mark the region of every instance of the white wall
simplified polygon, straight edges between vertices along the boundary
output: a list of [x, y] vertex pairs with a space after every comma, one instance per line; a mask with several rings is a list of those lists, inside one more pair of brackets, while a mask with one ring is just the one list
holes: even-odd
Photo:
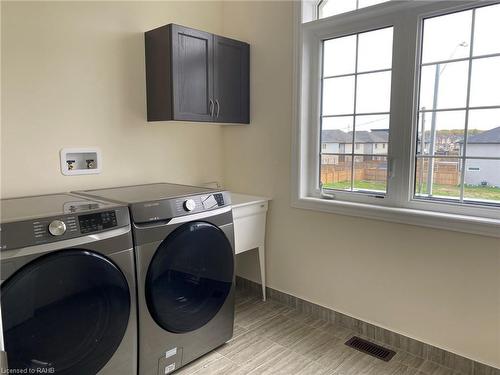
[[[488, 364], [500, 367], [500, 243], [498, 239], [477, 236], [296, 209], [290, 207], [290, 157], [292, 106], [292, 6], [290, 2], [231, 2], [224, 6], [224, 33], [231, 37], [240, 38], [251, 43], [251, 74], [252, 124], [246, 128], [224, 128], [225, 182], [231, 189], [273, 197], [268, 218], [267, 261], [269, 286], [277, 289]], [[239, 275], [258, 281], [256, 252], [238, 255]]]
[[[1, 180], [2, 198], [87, 188], [161, 181], [171, 181], [197, 184], [222, 178], [221, 127], [216, 125], [176, 123], [146, 123], [144, 52], [144, 31], [172, 22], [194, 27], [217, 33], [222, 30], [222, 4], [217, 2], [2, 2], [2, 75]], [[63, 176], [59, 169], [59, 152], [62, 147], [98, 146], [102, 149], [104, 170], [101, 175], [81, 176]]]

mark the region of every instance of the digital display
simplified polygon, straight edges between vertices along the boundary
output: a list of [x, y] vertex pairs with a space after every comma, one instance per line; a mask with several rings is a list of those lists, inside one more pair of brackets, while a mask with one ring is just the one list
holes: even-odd
[[94, 214], [82, 215], [78, 217], [80, 229], [81, 234], [99, 231], [117, 226], [117, 223], [115, 211], [107, 211]]
[[215, 194], [214, 195], [215, 199], [219, 207], [220, 206], [224, 206], [224, 201], [223, 194], [219, 193]]

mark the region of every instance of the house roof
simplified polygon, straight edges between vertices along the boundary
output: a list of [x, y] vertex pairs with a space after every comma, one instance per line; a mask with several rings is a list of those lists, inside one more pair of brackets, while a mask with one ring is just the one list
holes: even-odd
[[[388, 143], [388, 130], [374, 130], [372, 131], [356, 131], [356, 143]], [[352, 143], [353, 131], [345, 132], [340, 130], [332, 129], [327, 130], [322, 130], [322, 143]]]
[[496, 144], [500, 144], [500, 126], [469, 137], [467, 141], [470, 144], [492, 143]]

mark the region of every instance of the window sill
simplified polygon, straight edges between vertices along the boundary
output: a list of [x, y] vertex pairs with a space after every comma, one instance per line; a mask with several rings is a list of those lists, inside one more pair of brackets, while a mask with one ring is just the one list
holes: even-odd
[[382, 206], [372, 204], [323, 199], [311, 197], [302, 197], [292, 202], [292, 207], [351, 216], [427, 227], [481, 235], [500, 238], [500, 220], [491, 218], [479, 217], [437, 212], [414, 209]]

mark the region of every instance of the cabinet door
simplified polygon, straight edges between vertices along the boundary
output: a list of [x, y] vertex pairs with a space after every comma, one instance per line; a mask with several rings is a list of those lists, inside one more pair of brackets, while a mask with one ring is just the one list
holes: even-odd
[[214, 116], [216, 122], [245, 123], [249, 123], [249, 44], [218, 36], [214, 36], [214, 99], [215, 103]]
[[212, 113], [213, 109], [213, 102], [211, 101], [213, 93], [213, 35], [208, 33], [176, 25], [172, 25], [172, 70], [173, 92], [173, 104], [174, 120], [207, 121], [213, 121]]

